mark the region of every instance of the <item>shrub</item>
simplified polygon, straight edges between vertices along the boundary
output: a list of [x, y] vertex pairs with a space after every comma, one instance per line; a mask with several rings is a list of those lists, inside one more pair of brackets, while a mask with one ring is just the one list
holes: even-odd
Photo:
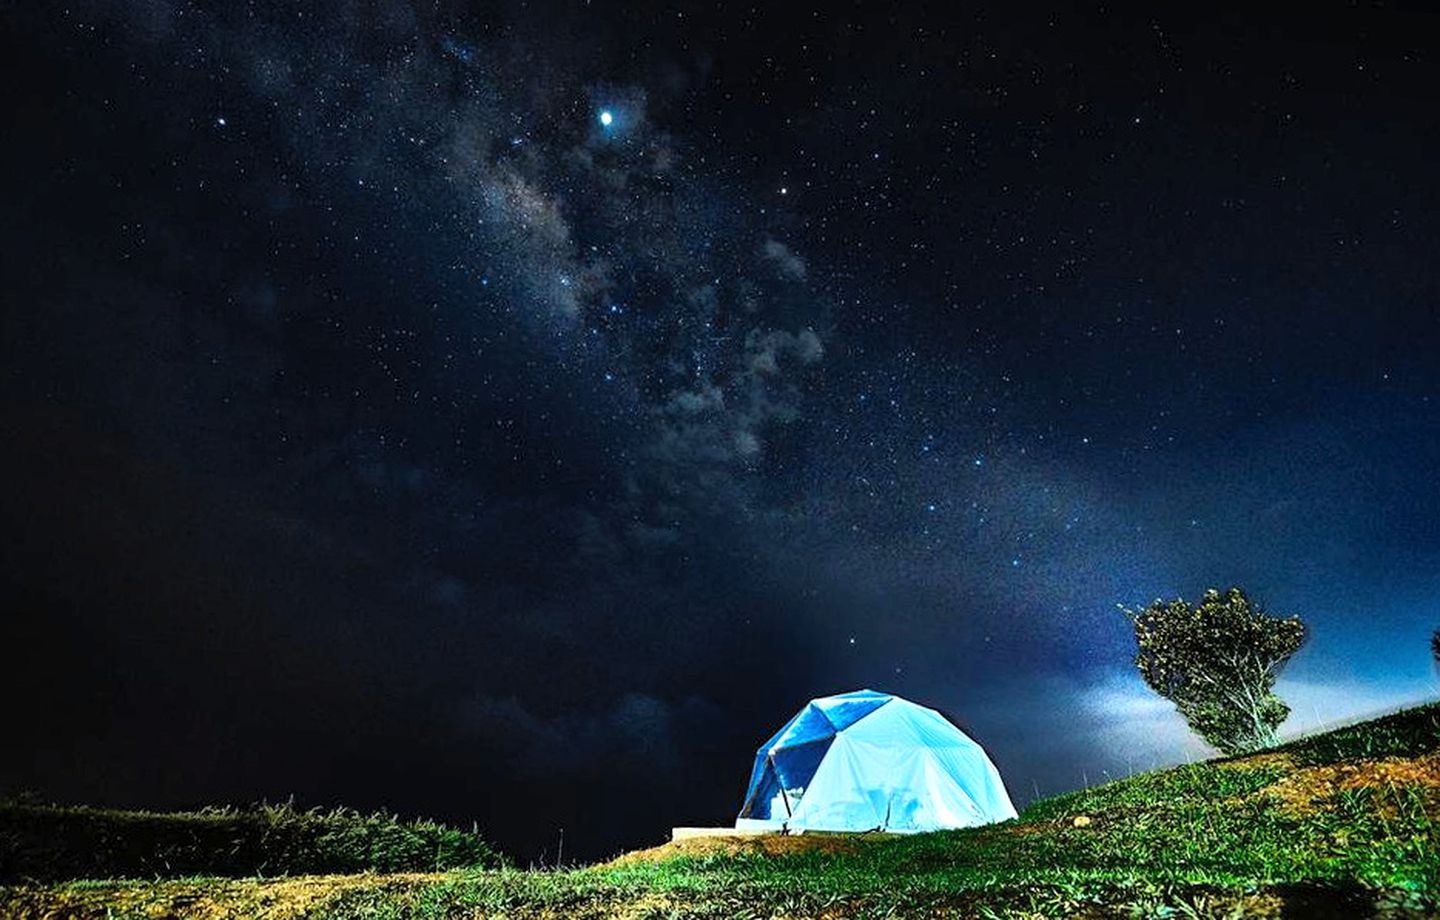
[[26, 879], [41, 881], [80, 878], [184, 876], [190, 875], [265, 876], [316, 873], [423, 871], [500, 865], [500, 856], [478, 833], [458, 830], [426, 820], [404, 821], [385, 813], [363, 814], [349, 809], [299, 810], [288, 804], [263, 804], [242, 808], [208, 808], [193, 812], [161, 813], [30, 804], [0, 801], [0, 881]]

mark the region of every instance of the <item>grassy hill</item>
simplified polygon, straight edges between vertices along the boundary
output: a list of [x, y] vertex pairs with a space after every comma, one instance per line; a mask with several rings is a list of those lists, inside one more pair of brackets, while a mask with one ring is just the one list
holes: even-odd
[[1036, 802], [1015, 822], [978, 829], [908, 837], [837, 835], [689, 840], [631, 854], [603, 865], [563, 872], [531, 872], [509, 869], [431, 873], [307, 876], [278, 879], [180, 879], [157, 881], [85, 881], [0, 888], [0, 917], [390, 918], [563, 917], [982, 917], [1162, 918], [1440, 916], [1440, 707], [1433, 704], [1302, 740], [1263, 754], [1174, 768]]

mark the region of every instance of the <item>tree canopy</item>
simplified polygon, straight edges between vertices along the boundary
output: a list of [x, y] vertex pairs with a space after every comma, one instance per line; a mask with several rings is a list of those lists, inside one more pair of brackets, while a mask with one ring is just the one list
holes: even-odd
[[1283, 667], [1306, 639], [1306, 628], [1298, 616], [1280, 617], [1267, 614], [1237, 586], [1224, 591], [1208, 589], [1198, 603], [1156, 600], [1140, 610], [1124, 609], [1134, 626], [1138, 647], [1136, 663], [1147, 685], [1171, 701], [1195, 732], [1224, 754], [1245, 753], [1277, 743], [1277, 728], [1289, 714], [1289, 706], [1273, 692], [1274, 683]]

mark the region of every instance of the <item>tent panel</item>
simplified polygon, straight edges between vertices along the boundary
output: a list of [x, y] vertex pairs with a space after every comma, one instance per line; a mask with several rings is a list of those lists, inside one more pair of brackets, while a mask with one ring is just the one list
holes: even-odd
[[893, 704], [877, 711], [870, 716], [849, 727], [846, 732], [856, 738], [875, 743], [918, 745], [935, 748], [947, 748], [954, 747], [979, 750], [979, 745], [936, 711], [919, 706], [902, 699], [896, 699]]
[[881, 745], [909, 745], [924, 748], [953, 780], [963, 795], [973, 802], [982, 818], [978, 823], [1010, 819], [1017, 816], [996, 768], [982, 748], [938, 712], [898, 698], [894, 703], [848, 729], [845, 734], [857, 742]]
[[786, 792], [792, 810], [812, 782], [814, 776], [836, 736], [832, 735], [803, 744], [774, 750], [769, 757]]
[[854, 746], [848, 743], [843, 734], [836, 737], [815, 775], [809, 789], [789, 823], [792, 830], [851, 830], [860, 831], [880, 828], [884, 822], [885, 791], [874, 784], [874, 768]]
[[762, 781], [768, 760], [766, 752], [762, 749], [757, 755], [752, 768], [752, 772], [746, 788], [745, 798], [740, 813], [742, 817], [746, 816], [750, 811], [758, 789]]
[[1017, 812], [1009, 797], [997, 768], [978, 747], [973, 753], [957, 749], [933, 749], [932, 753], [938, 766], [962, 789], [968, 798], [974, 802], [983, 817], [982, 823], [1007, 820], [1017, 817]]
[[918, 743], [904, 712], [877, 712], [863, 720], [864, 732], [858, 724], [840, 734], [811, 786], [811, 794], [792, 819], [791, 827], [816, 830], [935, 829], [929, 787], [939, 788], [949, 803], [944, 812], [956, 814], [959, 826], [983, 823], [973, 802], [967, 801], [956, 783], [927, 782], [927, 771], [938, 774], [931, 751]]
[[759, 753], [741, 816], [753, 818], [786, 818], [798, 806], [833, 741], [834, 735], [805, 744]]
[[771, 763], [766, 759], [761, 765], [759, 778], [750, 790], [739, 816], [743, 819], [762, 820], [788, 820], [790, 816], [782, 791], [782, 786]]
[[[997, 769], [981, 746], [935, 710], [909, 703], [903, 709], [918, 737], [934, 755], [965, 792], [979, 807], [987, 822], [1015, 818], [1017, 814]], [[949, 737], [953, 743], [943, 743], [942, 737]]]
[[901, 808], [894, 810], [888, 830], [929, 831], [947, 828], [976, 826], [988, 823], [992, 820], [933, 752], [924, 749], [917, 759], [906, 786]]
[[818, 707], [811, 702], [794, 717], [762, 747], [762, 752], [808, 743], [833, 736], [835, 730], [829, 721]]
[[812, 705], [820, 710], [831, 724], [834, 730], [839, 731], [846, 729], [858, 721], [895, 698], [890, 695], [867, 690], [862, 690], [814, 701]]
[[[792, 829], [923, 831], [980, 825], [995, 819], [982, 810], [933, 752], [916, 746], [898, 747], [849, 741], [842, 736], [835, 747], [844, 747], [848, 764], [842, 774], [831, 774], [829, 757], [812, 785], [811, 794], [791, 820]], [[824, 801], [831, 798], [850, 804], [837, 809]], [[839, 778], [844, 786], [829, 781]], [[862, 809], [857, 803], [863, 799], [866, 804]]]

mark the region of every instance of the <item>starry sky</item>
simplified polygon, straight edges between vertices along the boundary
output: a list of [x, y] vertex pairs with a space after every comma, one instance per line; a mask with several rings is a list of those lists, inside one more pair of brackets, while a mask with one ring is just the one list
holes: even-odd
[[11, 703], [0, 788], [65, 801], [160, 807], [287, 798], [475, 822], [521, 860], [584, 859], [662, 840], [671, 825], [732, 821], [756, 746], [808, 698], [869, 685], [944, 709], [991, 751], [1017, 802], [1207, 753], [1132, 671], [1133, 640], [1118, 607], [1240, 583], [1277, 613], [1300, 613], [1313, 634], [1280, 683], [1294, 733], [1437, 695], [1426, 639], [1440, 621], [1440, 177], [1440, 19], [1421, 4], [1324, 5], [1309, 15], [1120, 5], [1061, 13], [1026, 4], [653, 4], [325, 0], [303, 4], [85, 0], [0, 9], [8, 92], [0, 233], [0, 526], [0, 693]]

